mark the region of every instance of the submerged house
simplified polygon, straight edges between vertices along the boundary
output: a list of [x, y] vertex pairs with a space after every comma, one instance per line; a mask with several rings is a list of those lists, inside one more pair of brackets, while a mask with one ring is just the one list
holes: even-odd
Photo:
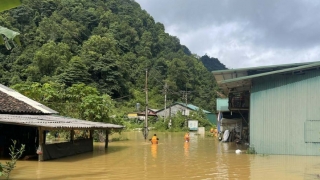
[[249, 141], [250, 145], [257, 153], [270, 154], [310, 155], [320, 155], [320, 97], [319, 93], [320, 85], [320, 62], [311, 62], [309, 63], [300, 63], [258, 67], [235, 69], [219, 71], [213, 71], [214, 76], [220, 87], [229, 98], [228, 108], [232, 114], [237, 114], [249, 123]]
[[[0, 156], [10, 154], [8, 149], [12, 143], [12, 140], [16, 140], [20, 144], [25, 144], [26, 149], [25, 151], [25, 155], [35, 155], [37, 151], [39, 161], [54, 159], [77, 154], [93, 151], [93, 130], [104, 130], [107, 132], [110, 130], [119, 130], [123, 128], [123, 126], [113, 124], [97, 122], [93, 122], [66, 117], [59, 116], [57, 112], [37, 102], [32, 100], [13, 90], [1, 84], [0, 85]], [[70, 131], [70, 142], [52, 143], [46, 143], [46, 133], [53, 130], [66, 130]], [[86, 130], [89, 135], [81, 139], [74, 139], [75, 130]], [[106, 133], [106, 148], [108, 144], [108, 133]]]
[[[181, 115], [189, 116], [191, 111], [197, 111], [202, 108], [200, 108], [192, 104], [178, 103], [178, 102], [169, 106], [164, 109], [159, 110], [156, 112], [159, 117], [163, 117], [164, 118], [173, 116], [180, 112], [183, 114]], [[216, 124], [217, 120], [216, 115], [213, 113], [206, 110], [203, 110], [203, 111], [206, 115], [207, 118], [211, 123]]]

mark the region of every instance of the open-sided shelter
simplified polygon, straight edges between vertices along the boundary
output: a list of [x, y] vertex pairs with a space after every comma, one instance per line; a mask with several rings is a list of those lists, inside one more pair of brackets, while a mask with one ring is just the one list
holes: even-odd
[[220, 87], [229, 98], [229, 110], [234, 114], [238, 113], [245, 121], [249, 122], [250, 142], [250, 146], [254, 148], [257, 153], [266, 154], [280, 154], [303, 155], [320, 155], [320, 104], [319, 106], [320, 98], [319, 94], [320, 84], [320, 62], [311, 62], [307, 63], [300, 63], [247, 68], [225, 70], [221, 71], [213, 71], [214, 76]]
[[[26, 148], [25, 155], [34, 155], [37, 151], [39, 161], [52, 159], [88, 152], [93, 150], [93, 130], [103, 130], [108, 131], [112, 129], [119, 130], [123, 128], [123, 126], [113, 124], [81, 120], [67, 117], [59, 116], [57, 112], [37, 102], [32, 100], [12, 89], [0, 84], [0, 155], [8, 154], [8, 147], [12, 144], [12, 140], [16, 140], [20, 144], [25, 144]], [[61, 143], [46, 143], [46, 132], [47, 132], [53, 130], [70, 130], [70, 141]], [[76, 140], [73, 139], [74, 135], [74, 130], [85, 130], [91, 133], [87, 138]], [[108, 137], [106, 137], [106, 148], [108, 145]], [[107, 132], [105, 136], [109, 136]]]

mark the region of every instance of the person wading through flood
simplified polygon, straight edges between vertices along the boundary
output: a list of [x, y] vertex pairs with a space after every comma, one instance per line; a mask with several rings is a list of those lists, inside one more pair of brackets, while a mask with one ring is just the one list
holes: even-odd
[[159, 139], [155, 133], [154, 136], [150, 139], [148, 140], [150, 140], [152, 144], [158, 144]]
[[185, 142], [189, 142], [190, 141], [190, 137], [189, 132], [185, 132], [187, 133], [184, 135]]

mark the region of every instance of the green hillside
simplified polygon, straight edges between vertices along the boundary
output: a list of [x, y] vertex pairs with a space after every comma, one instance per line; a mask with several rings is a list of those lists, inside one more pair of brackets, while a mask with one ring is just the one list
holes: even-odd
[[[206, 69], [198, 55], [192, 54], [186, 46], [181, 45], [179, 39], [165, 32], [164, 24], [154, 22], [156, 21], [134, 1], [130, 0], [23, 0], [21, 6], [0, 13], [0, 25], [20, 33], [21, 46], [9, 50], [4, 46], [0, 46], [0, 83], [9, 86], [19, 84], [44, 83], [53, 82], [65, 85], [66, 89], [74, 84], [84, 83], [85, 85], [97, 88], [100, 93], [107, 94], [118, 103], [118, 107], [126, 106], [133, 109], [136, 103], [145, 104], [146, 69], [148, 73], [149, 108], [162, 108], [164, 103], [165, 84], [167, 84], [167, 103], [178, 101], [185, 101], [185, 91], [189, 92], [187, 102], [213, 112], [215, 108], [215, 93], [216, 85], [212, 74]], [[217, 59], [213, 68], [218, 69], [223, 67]]]

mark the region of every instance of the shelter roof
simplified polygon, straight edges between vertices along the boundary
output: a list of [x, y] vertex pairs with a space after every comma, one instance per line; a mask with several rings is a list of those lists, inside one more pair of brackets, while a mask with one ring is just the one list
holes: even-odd
[[76, 119], [62, 116], [54, 115], [24, 115], [4, 114], [0, 114], [0, 123], [29, 126], [42, 127], [43, 127], [51, 129], [120, 129], [124, 128], [124, 126], [107, 123], [99, 122], [95, 122]]
[[307, 63], [299, 63], [279, 65], [267, 66], [254, 67], [248, 68], [235, 69], [218, 71], [212, 71], [213, 74], [217, 82], [222, 89], [226, 95], [230, 92], [237, 92], [246, 91], [250, 89], [252, 83], [252, 79], [275, 74], [286, 74], [290, 73], [295, 74], [300, 73], [303, 71], [312, 69], [320, 67], [320, 62], [311, 62]]
[[12, 89], [1, 84], [0, 85], [0, 113], [16, 113], [23, 114], [21, 113], [28, 114], [57, 114], [58, 112], [49, 108], [44, 105], [37, 102], [27, 97]]

